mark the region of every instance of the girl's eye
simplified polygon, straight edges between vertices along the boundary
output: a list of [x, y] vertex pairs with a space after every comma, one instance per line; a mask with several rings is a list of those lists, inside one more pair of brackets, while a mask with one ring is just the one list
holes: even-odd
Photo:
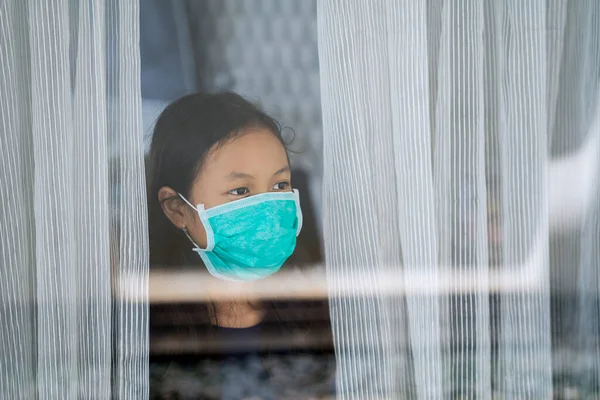
[[242, 196], [246, 195], [250, 193], [249, 189], [244, 187], [240, 187], [242, 188], [237, 188], [230, 191], [229, 194], [236, 196]]
[[280, 191], [288, 189], [290, 185], [289, 182], [285, 181], [283, 181], [278, 183], [272, 188], [275, 190], [280, 190]]

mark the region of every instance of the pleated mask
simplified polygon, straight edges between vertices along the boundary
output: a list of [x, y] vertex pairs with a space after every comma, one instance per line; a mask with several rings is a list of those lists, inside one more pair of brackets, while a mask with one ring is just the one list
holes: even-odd
[[296, 239], [303, 225], [298, 190], [292, 192], [270, 192], [252, 196], [207, 209], [200, 203], [195, 207], [179, 193], [179, 196], [189, 205], [196, 210], [205, 229], [207, 238], [207, 247], [203, 249], [184, 231], [194, 246], [193, 250], [198, 253], [210, 273], [217, 278], [234, 281], [249, 281], [262, 279], [276, 273], [295, 250]]

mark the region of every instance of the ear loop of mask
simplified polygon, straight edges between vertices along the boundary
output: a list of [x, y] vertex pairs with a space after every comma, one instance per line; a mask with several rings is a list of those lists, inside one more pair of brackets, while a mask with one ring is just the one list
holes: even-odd
[[296, 233], [296, 237], [298, 237], [301, 231], [303, 224], [303, 216], [300, 204], [299, 190], [295, 189], [294, 188], [293, 192], [295, 196], [296, 209], [297, 223], [298, 225]]
[[204, 252], [207, 251], [211, 251], [214, 247], [214, 240], [211, 227], [207, 220], [204, 218], [200, 211], [195, 207], [182, 195], [178, 192], [178, 196], [188, 205], [197, 212], [203, 226], [206, 232], [207, 238], [207, 245], [206, 249], [202, 249], [193, 239], [189, 234], [186, 227], [182, 228], [184, 233], [190, 241], [195, 247], [195, 250]]

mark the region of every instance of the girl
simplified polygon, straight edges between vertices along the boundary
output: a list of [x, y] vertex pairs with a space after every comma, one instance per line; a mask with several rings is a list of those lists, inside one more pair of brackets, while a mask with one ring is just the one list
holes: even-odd
[[[204, 266], [215, 278], [235, 281], [249, 281], [264, 278], [276, 272], [294, 251], [298, 234], [302, 225], [302, 215], [297, 191], [292, 191], [290, 166], [286, 147], [276, 121], [236, 94], [224, 93], [215, 95], [197, 94], [186, 96], [174, 102], [163, 111], [156, 124], [150, 152], [149, 218], [150, 224], [150, 261], [152, 266]], [[248, 303], [215, 305], [210, 316], [216, 326], [244, 328], [258, 324], [262, 318], [262, 310]]]
[[[214, 278], [243, 282], [264, 278], [275, 273], [294, 252], [303, 220], [297, 192], [293, 190], [288, 153], [277, 122], [240, 96], [232, 93], [216, 94], [195, 94], [183, 97], [171, 104], [162, 112], [155, 127], [150, 151], [148, 197], [149, 209], [150, 267], [205, 268]], [[278, 321], [279, 337], [288, 337], [300, 329], [303, 338], [311, 327], [288, 326], [272, 304], [268, 305], [239, 301], [214, 303], [208, 307], [207, 332], [222, 343], [260, 342], [262, 321]], [[230, 371], [238, 367], [245, 374], [244, 379], [222, 378], [219, 398], [237, 399], [255, 393], [259, 387], [262, 398], [279, 398], [265, 383], [266, 376], [257, 354], [251, 351], [249, 356], [223, 367]], [[255, 376], [256, 383], [248, 382], [248, 375]], [[306, 252], [304, 258], [319, 259]], [[209, 379], [214, 386], [215, 380]]]

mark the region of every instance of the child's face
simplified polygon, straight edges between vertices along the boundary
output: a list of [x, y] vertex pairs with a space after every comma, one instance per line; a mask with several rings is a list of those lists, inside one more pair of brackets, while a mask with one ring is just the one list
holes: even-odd
[[[252, 131], [227, 142], [208, 154], [200, 173], [194, 182], [189, 199], [194, 205], [203, 204], [207, 209], [246, 197], [262, 193], [274, 191], [291, 191], [291, 173], [285, 148], [274, 134], [264, 129], [258, 128]], [[193, 215], [193, 221], [187, 222], [187, 229], [200, 246], [204, 247], [206, 243], [206, 235], [197, 215]]]

